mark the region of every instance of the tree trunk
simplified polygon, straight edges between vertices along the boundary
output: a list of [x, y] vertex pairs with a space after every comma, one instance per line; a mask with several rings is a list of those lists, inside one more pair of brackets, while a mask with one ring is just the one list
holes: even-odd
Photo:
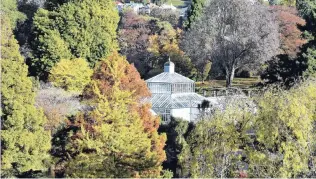
[[231, 87], [233, 80], [235, 72], [235, 68], [233, 67], [230, 69], [226, 68], [226, 87], [229, 88]]
[[204, 73], [202, 71], [201, 76], [202, 80], [202, 84], [204, 84]]

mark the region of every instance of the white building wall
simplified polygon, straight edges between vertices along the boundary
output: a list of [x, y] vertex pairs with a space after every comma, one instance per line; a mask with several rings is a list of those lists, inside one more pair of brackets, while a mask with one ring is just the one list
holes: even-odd
[[187, 121], [193, 121], [197, 119], [200, 113], [198, 109], [196, 108], [181, 108], [179, 109], [172, 109], [171, 112], [171, 116], [172, 116], [176, 118], [181, 118]]

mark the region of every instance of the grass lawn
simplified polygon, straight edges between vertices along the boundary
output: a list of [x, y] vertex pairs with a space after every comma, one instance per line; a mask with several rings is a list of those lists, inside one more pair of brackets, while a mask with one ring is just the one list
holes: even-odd
[[[236, 87], [244, 89], [253, 87], [255, 85], [260, 82], [260, 78], [258, 77], [251, 77], [249, 78], [234, 78], [233, 82], [232, 87]], [[226, 86], [226, 81], [224, 80], [212, 80], [208, 81], [205, 81], [203, 85], [202, 82], [196, 82], [196, 87], [199, 88], [221, 88]]]
[[189, 5], [190, 4], [190, 0], [168, 0], [166, 4], [170, 4], [169, 5], [171, 4], [176, 7], [185, 7]]

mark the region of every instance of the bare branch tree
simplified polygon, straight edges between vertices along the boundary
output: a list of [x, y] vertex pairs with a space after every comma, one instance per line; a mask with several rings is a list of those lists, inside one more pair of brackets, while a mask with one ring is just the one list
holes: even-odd
[[60, 88], [53, 87], [51, 84], [45, 83], [40, 84], [40, 88], [37, 92], [36, 101], [36, 105], [42, 108], [43, 108], [44, 112], [48, 119], [45, 129], [53, 131], [51, 132], [55, 132], [55, 129], [59, 127], [65, 120], [67, 116], [74, 115], [80, 110], [84, 110], [84, 106], [80, 104], [78, 94], [76, 94], [70, 93]]
[[206, 6], [203, 14], [199, 20], [194, 23], [192, 27], [184, 36], [182, 43], [184, 50], [193, 60], [200, 61], [210, 60], [215, 65], [219, 65], [226, 73], [226, 86], [230, 88], [236, 69], [246, 66], [256, 67], [276, 54], [279, 46], [279, 39], [278, 26], [274, 15], [270, 12], [267, 7], [255, 1], [247, 0], [210, 0]]

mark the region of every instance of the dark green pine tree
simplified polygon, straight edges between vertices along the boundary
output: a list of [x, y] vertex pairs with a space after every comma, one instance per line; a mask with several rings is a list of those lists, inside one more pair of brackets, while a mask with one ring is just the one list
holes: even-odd
[[297, 8], [300, 14], [305, 20], [306, 21], [306, 25], [302, 28], [305, 32], [304, 31], [305, 35], [309, 41], [302, 48], [301, 53], [299, 57], [299, 60], [304, 62], [306, 65], [306, 69], [304, 73], [304, 76], [316, 76], [316, 1], [314, 0], [297, 0]]
[[34, 106], [35, 100], [35, 94], [33, 90], [31, 79], [27, 77], [28, 72], [28, 68], [19, 52], [19, 47], [12, 33], [10, 26], [10, 19], [1, 15], [1, 101], [1, 172], [1, 177], [33, 177], [35, 173], [40, 173], [46, 170], [50, 160], [49, 151], [51, 147], [50, 140], [50, 136], [49, 132], [44, 130], [44, 126], [46, 122], [46, 118], [43, 112]]
[[188, 29], [191, 27], [194, 22], [195, 21], [200, 17], [203, 11], [204, 5], [205, 7], [206, 0], [192, 0], [192, 3], [188, 12], [188, 16], [187, 19], [184, 24], [185, 28]]

